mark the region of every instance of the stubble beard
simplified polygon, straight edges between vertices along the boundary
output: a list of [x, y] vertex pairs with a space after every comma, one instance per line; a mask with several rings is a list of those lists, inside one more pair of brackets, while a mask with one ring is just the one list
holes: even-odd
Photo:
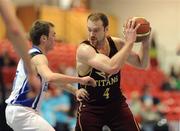
[[104, 45], [106, 37], [105, 36], [100, 40], [99, 40], [96, 38], [95, 40], [91, 40], [90, 38], [90, 43], [95, 47], [97, 48], [102, 46], [103, 45]]

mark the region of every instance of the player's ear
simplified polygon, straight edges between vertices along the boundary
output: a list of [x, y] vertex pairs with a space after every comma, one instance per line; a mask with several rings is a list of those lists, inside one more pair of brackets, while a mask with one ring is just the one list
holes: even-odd
[[43, 40], [47, 40], [47, 36], [43, 35]]
[[105, 27], [105, 32], [108, 32], [108, 26]]
[[47, 40], [47, 36], [46, 35], [42, 35], [41, 38], [41, 40], [46, 41]]

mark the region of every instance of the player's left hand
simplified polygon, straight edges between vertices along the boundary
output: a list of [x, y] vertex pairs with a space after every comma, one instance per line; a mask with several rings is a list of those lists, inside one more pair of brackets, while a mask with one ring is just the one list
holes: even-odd
[[89, 97], [88, 98], [89, 95], [87, 91], [85, 89], [81, 88], [82, 89], [78, 89], [76, 92], [76, 98], [78, 101], [82, 101], [83, 100], [88, 101]]
[[92, 78], [89, 76], [85, 76], [87, 77], [82, 77], [81, 80], [82, 80], [81, 84], [85, 85], [89, 85], [95, 87], [96, 87], [96, 81]]
[[30, 75], [29, 73], [28, 77], [28, 81], [30, 85], [31, 89], [30, 87], [30, 92], [28, 93], [28, 97], [31, 98], [33, 98], [38, 95], [41, 89], [41, 83], [39, 78], [34, 74]]

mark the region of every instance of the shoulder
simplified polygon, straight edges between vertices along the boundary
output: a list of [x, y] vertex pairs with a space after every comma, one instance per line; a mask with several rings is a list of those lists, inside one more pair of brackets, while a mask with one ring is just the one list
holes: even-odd
[[35, 56], [34, 56], [31, 60], [33, 64], [37, 65], [38, 64], [47, 64], [48, 62], [47, 57], [43, 54], [39, 54]]
[[81, 43], [78, 48], [77, 50], [82, 51], [86, 51], [90, 49], [91, 51], [91, 49], [95, 50], [93, 47], [85, 43]]
[[83, 43], [81, 44], [80, 44], [77, 50], [77, 57], [80, 58], [85, 58], [83, 57], [87, 58], [87, 57], [92, 55], [95, 54], [96, 54], [96, 50], [91, 46], [87, 44]]

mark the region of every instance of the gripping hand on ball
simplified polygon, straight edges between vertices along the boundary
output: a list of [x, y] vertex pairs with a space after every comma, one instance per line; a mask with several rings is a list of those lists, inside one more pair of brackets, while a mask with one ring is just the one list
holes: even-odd
[[136, 32], [140, 25], [141, 24], [136, 24], [135, 26], [135, 20], [131, 19], [129, 19], [125, 27], [124, 33], [125, 35], [125, 41], [130, 44], [133, 44], [136, 40], [137, 33]]

